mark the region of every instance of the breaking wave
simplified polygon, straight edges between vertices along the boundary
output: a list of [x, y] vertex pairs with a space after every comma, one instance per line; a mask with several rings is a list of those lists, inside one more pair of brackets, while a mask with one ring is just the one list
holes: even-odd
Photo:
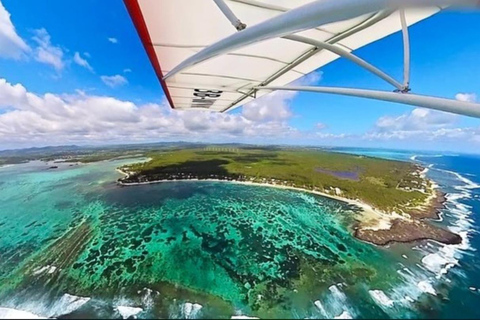
[[47, 297], [40, 297], [38, 300], [32, 299], [25, 301], [18, 302], [14, 299], [6, 303], [6, 307], [0, 307], [0, 318], [43, 318], [53, 318], [63, 316], [71, 313], [77, 310], [90, 301], [90, 297], [83, 297], [72, 295], [66, 293], [52, 303], [49, 303]]
[[447, 274], [449, 270], [458, 265], [459, 261], [464, 254], [472, 250], [470, 245], [469, 234], [474, 231], [474, 222], [471, 217], [472, 211], [472, 207], [461, 202], [462, 200], [466, 200], [472, 197], [472, 190], [480, 187], [479, 185], [459, 174], [451, 171], [436, 169], [451, 175], [460, 183], [452, 188], [458, 192], [452, 192], [447, 194], [446, 208], [442, 214], [450, 217], [451, 225], [447, 228], [451, 231], [460, 235], [462, 239], [461, 243], [457, 245], [440, 245], [438, 251], [427, 254], [422, 260], [422, 265], [429, 271], [435, 274], [437, 279]]
[[341, 289], [345, 284], [339, 283], [340, 284], [333, 285], [329, 287], [326, 296], [323, 300], [317, 300], [313, 303], [317, 309], [317, 313], [320, 313], [316, 317], [320, 316], [324, 318], [343, 319], [351, 319], [356, 316], [357, 313], [355, 308], [350, 303], [346, 295]]

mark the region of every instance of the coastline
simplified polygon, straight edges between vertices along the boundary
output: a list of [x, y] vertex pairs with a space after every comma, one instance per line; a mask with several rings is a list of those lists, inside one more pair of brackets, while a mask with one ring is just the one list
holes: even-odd
[[[358, 199], [351, 199], [319, 191], [285, 185], [221, 179], [186, 179], [158, 180], [142, 182], [123, 182], [122, 178], [117, 180], [117, 184], [124, 186], [133, 186], [175, 182], [220, 182], [240, 184], [250, 186], [266, 187], [303, 192], [343, 202], [361, 209], [362, 216], [354, 226], [353, 234], [357, 239], [377, 245], [384, 246], [394, 243], [406, 243], [423, 240], [432, 240], [447, 244], [457, 244], [461, 242], [460, 236], [447, 230], [423, 221], [425, 219], [439, 219], [439, 209], [443, 208], [446, 199], [444, 194], [438, 191], [434, 185], [432, 194], [428, 197], [426, 202], [412, 210], [411, 214], [403, 215], [394, 212], [390, 213], [386, 213], [376, 209]], [[115, 170], [128, 178], [129, 174], [118, 168]]]
[[[173, 182], [220, 182], [240, 184], [249, 186], [268, 187], [286, 190], [291, 190], [309, 193], [343, 202], [356, 206], [360, 208], [364, 211], [379, 217], [386, 218], [390, 218], [385, 214], [374, 209], [370, 206], [358, 200], [355, 200], [338, 196], [318, 191], [295, 187], [275, 184], [261, 183], [254, 182], [248, 181], [241, 181], [218, 179], [177, 179], [175, 180], [157, 180], [153, 181], [143, 182], [126, 183], [122, 181], [117, 181], [118, 185], [125, 186], [146, 185]], [[117, 169], [118, 172], [123, 174], [128, 177], [128, 174], [124, 172], [119, 169]]]

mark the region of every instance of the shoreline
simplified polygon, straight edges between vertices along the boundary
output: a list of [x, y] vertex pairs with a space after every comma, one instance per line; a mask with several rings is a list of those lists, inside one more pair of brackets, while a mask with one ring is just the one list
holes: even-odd
[[[282, 185], [277, 185], [265, 183], [252, 182], [248, 181], [241, 181], [218, 179], [178, 179], [174, 180], [157, 180], [153, 181], [143, 182], [126, 183], [122, 181], [117, 181], [118, 184], [122, 186], [129, 186], [144, 185], [165, 183], [172, 182], [219, 182], [232, 183], [250, 186], [266, 187], [303, 192], [309, 193], [343, 202], [352, 205], [356, 206], [366, 211], [374, 214], [380, 216], [385, 216], [386, 214], [380, 212], [374, 209], [370, 206], [358, 200], [351, 199], [338, 196], [318, 191], [295, 187]], [[117, 171], [128, 176], [126, 173], [118, 169]]]
[[377, 245], [384, 246], [394, 243], [407, 243], [424, 240], [432, 240], [447, 244], [457, 244], [462, 241], [460, 236], [442, 228], [433, 225], [422, 220], [438, 218], [439, 210], [444, 207], [445, 195], [439, 192], [436, 188], [432, 189], [434, 193], [427, 198], [428, 202], [412, 210], [412, 215], [405, 216], [395, 212], [387, 213], [377, 210], [358, 199], [351, 199], [319, 191], [296, 187], [283, 185], [245, 181], [218, 179], [192, 179], [158, 180], [142, 182], [123, 182], [122, 179], [130, 177], [129, 174], [118, 168], [115, 170], [125, 176], [117, 180], [117, 184], [124, 187], [175, 182], [222, 182], [239, 184], [249, 186], [266, 187], [303, 192], [339, 201], [356, 207], [360, 209], [362, 216], [353, 227], [353, 236], [360, 240]]

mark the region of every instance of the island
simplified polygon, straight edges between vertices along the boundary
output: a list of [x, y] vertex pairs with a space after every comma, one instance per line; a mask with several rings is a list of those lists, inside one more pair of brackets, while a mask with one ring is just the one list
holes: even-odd
[[414, 163], [389, 160], [309, 148], [287, 148], [233, 147], [197, 147], [147, 152], [150, 161], [123, 166], [118, 169], [124, 176], [117, 181], [121, 186], [128, 186], [175, 181], [196, 181], [200, 180], [217, 181], [224, 181], [304, 191], [345, 202], [357, 208], [359, 212], [352, 227], [353, 234], [358, 239], [378, 245], [387, 245], [394, 242], [409, 242], [428, 239], [447, 244], [459, 244], [462, 240], [460, 236], [433, 224], [431, 220], [439, 218], [439, 212], [443, 207], [445, 200], [444, 194], [438, 190], [434, 182], [426, 178], [426, 169]]

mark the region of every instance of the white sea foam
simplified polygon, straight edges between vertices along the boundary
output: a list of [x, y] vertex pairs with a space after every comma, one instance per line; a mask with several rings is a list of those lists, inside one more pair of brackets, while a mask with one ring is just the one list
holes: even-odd
[[456, 178], [465, 184], [465, 186], [459, 186], [455, 187], [455, 189], [460, 190], [464, 189], [468, 189], [468, 190], [480, 188], [480, 184], [478, 184], [467, 178], [456, 172], [447, 170], [439, 169], [437, 169], [437, 170], [448, 173], [455, 176]]
[[418, 288], [423, 292], [426, 293], [436, 296], [437, 294], [431, 283], [427, 280], [424, 280], [417, 283]]
[[383, 308], [384, 307], [389, 307], [387, 308], [393, 307], [394, 303], [394, 301], [389, 298], [383, 291], [379, 290], [370, 290], [369, 293], [372, 298], [377, 304]]
[[353, 319], [352, 315], [347, 311], [343, 311], [340, 315], [334, 317], [334, 319]]
[[337, 286], [338, 285], [333, 285], [329, 287], [329, 290], [334, 298], [339, 301], [341, 302], [345, 302], [347, 299], [346, 295], [341, 291], [339, 289]]
[[346, 285], [342, 283], [338, 283], [338, 284], [330, 286], [326, 292], [322, 296], [324, 297], [320, 300], [313, 301], [313, 303], [318, 310], [319, 311], [315, 313], [310, 317], [313, 319], [320, 317], [325, 318], [348, 319], [343, 317], [348, 315], [350, 317], [355, 316], [357, 312], [353, 306], [349, 302], [347, 297], [344, 292], [340, 289]]
[[298, 197], [302, 199], [306, 202], [311, 204], [315, 204], [316, 203], [316, 199], [312, 196], [308, 194], [304, 193], [298, 193]]
[[320, 302], [322, 301], [316, 300], [314, 303], [315, 305], [319, 310], [322, 315], [323, 316], [327, 318], [328, 318], [328, 315], [322, 303]]
[[147, 288], [143, 288], [143, 290], [139, 290], [138, 292], [140, 295], [143, 291], [144, 294], [142, 296], [142, 302], [144, 309], [149, 309], [153, 308], [154, 304], [154, 297], [160, 293], [158, 291], [154, 291], [151, 289]]
[[356, 312], [354, 308], [349, 303], [347, 296], [339, 289], [344, 285], [340, 283], [336, 285], [333, 285], [328, 288], [330, 292], [327, 296], [324, 303], [325, 307], [324, 308], [328, 318], [335, 317], [341, 315], [351, 315], [355, 316]]
[[50, 307], [49, 312], [49, 317], [56, 317], [68, 314], [78, 309], [88, 302], [91, 299], [88, 297], [83, 297], [72, 295], [66, 293], [57, 301]]
[[469, 199], [472, 195], [471, 190], [480, 187], [479, 185], [457, 173], [452, 171], [442, 170], [439, 171], [447, 172], [455, 177], [461, 184], [453, 188], [459, 191], [447, 194], [446, 213], [449, 217], [453, 218], [453, 224], [447, 227], [449, 230], [460, 235], [462, 239], [461, 243], [457, 245], [438, 245], [441, 247], [435, 252], [431, 252], [422, 258], [422, 263], [425, 268], [436, 275], [437, 279], [448, 273], [450, 269], [458, 265], [461, 258], [466, 251], [471, 250], [469, 238], [469, 235], [473, 230], [474, 221], [470, 218], [472, 207], [459, 201], [463, 199]]
[[135, 316], [144, 310], [141, 308], [136, 307], [120, 306], [116, 306], [116, 309], [122, 317], [123, 319], [127, 319], [131, 317], [137, 317]]
[[452, 257], [444, 257], [440, 250], [438, 253], [433, 253], [429, 254], [422, 259], [422, 262], [426, 269], [438, 275], [437, 277], [447, 273], [449, 269], [457, 264], [458, 260]]
[[[423, 292], [415, 284], [412, 280], [408, 280], [404, 284], [394, 288], [387, 295], [384, 291], [380, 290], [370, 290], [369, 293], [372, 299], [376, 304], [379, 307], [387, 314], [392, 318], [398, 317], [398, 312], [404, 308], [411, 310], [413, 306], [412, 305], [419, 297]], [[410, 279], [415, 279], [417, 276], [412, 276], [408, 273], [405, 273], [405, 276]]]
[[471, 227], [471, 223], [469, 221], [457, 220], [457, 226], [450, 226], [449, 229], [453, 232], [459, 234], [462, 239], [461, 243], [457, 245], [442, 245], [438, 251], [427, 255], [422, 259], [422, 263], [425, 268], [435, 274], [438, 280], [443, 275], [447, 274], [450, 269], [458, 265], [459, 260], [464, 252], [470, 249], [470, 244], [468, 236], [468, 231], [462, 231]]
[[427, 173], [428, 173], [430, 169], [427, 167], [425, 168], [423, 168], [425, 169], [421, 171], [420, 174], [421, 177], [425, 177]]
[[[431, 282], [432, 280], [426, 277], [426, 276], [422, 271], [418, 270], [413, 271], [405, 267], [396, 271], [401, 275], [405, 280], [403, 284], [397, 287], [393, 288], [389, 294], [389, 299], [394, 302], [394, 307], [401, 306], [411, 309], [414, 302], [418, 300], [421, 295], [427, 294], [431, 294], [436, 295], [436, 292]], [[382, 308], [385, 312], [389, 313], [389, 310], [386, 308]]]
[[406, 267], [405, 267], [401, 270], [407, 274], [409, 274], [411, 276], [415, 276], [413, 272], [409, 269]]
[[57, 269], [57, 267], [48, 265], [47, 266], [41, 267], [38, 268], [33, 271], [33, 275], [38, 275], [47, 272], [49, 274], [50, 274], [54, 273]]
[[234, 315], [236, 316], [232, 316], [231, 319], [261, 319], [257, 317], [252, 317], [243, 315]]
[[37, 315], [30, 312], [15, 309], [11, 308], [6, 308], [0, 307], [0, 319], [47, 319], [46, 317], [42, 317]]
[[69, 314], [80, 308], [90, 300], [90, 298], [77, 296], [66, 293], [61, 296], [57, 299], [52, 301], [51, 296], [47, 293], [40, 295], [35, 295], [27, 297], [23, 296], [13, 296], [8, 299], [3, 301], [3, 306], [15, 310], [19, 310], [33, 314], [39, 317], [52, 318], [58, 317]]
[[200, 304], [187, 302], [183, 305], [182, 310], [182, 312], [183, 316], [187, 319], [195, 319], [200, 310], [204, 307]]

